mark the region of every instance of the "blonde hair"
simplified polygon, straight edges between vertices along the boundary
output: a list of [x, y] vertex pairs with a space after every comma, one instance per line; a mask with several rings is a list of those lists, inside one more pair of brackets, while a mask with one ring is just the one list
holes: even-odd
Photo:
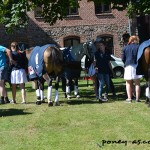
[[138, 36], [130, 36], [128, 43], [129, 44], [133, 43], [137, 43], [138, 44], [139, 43], [139, 39]]

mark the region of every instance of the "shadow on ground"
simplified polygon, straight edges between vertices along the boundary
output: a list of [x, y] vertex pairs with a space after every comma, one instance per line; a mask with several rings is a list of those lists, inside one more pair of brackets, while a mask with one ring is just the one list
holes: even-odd
[[0, 109], [0, 117], [11, 116], [19, 115], [23, 115], [32, 114], [28, 112], [24, 112], [24, 109], [16, 109], [13, 108], [9, 109]]

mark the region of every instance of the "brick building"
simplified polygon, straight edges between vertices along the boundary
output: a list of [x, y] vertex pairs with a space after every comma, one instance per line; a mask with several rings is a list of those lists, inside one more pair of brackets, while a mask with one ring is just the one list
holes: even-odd
[[42, 45], [49, 43], [56, 43], [62, 47], [67, 46], [76, 45], [76, 44], [84, 42], [88, 40], [96, 39], [96, 37], [102, 37], [106, 41], [108, 46], [110, 50], [114, 55], [119, 57], [121, 56], [122, 42], [122, 35], [126, 32], [130, 32], [130, 29], [136, 32], [136, 28], [132, 28], [134, 21], [130, 22], [126, 16], [126, 11], [119, 11], [110, 9], [110, 5], [99, 4], [99, 5], [94, 4], [94, 2], [87, 2], [87, 0], [79, 1], [80, 8], [76, 9], [68, 9], [68, 16], [61, 21], [59, 19], [52, 27], [48, 23], [44, 23], [43, 17], [40, 17], [39, 8], [34, 11], [28, 12], [29, 17], [29, 21], [28, 26], [24, 29], [18, 30], [14, 32], [14, 33], [10, 35], [5, 33], [5, 29], [1, 26], [0, 35], [0, 42], [2, 45], [9, 46], [11, 41], [24, 42], [29, 44], [29, 46]]

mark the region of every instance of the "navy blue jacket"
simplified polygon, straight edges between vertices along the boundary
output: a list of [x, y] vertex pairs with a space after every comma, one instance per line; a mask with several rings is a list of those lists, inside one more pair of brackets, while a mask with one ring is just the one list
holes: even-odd
[[137, 54], [139, 46], [138, 44], [132, 43], [128, 45], [123, 48], [122, 53], [122, 61], [124, 62], [125, 66], [137, 64]]
[[101, 53], [100, 51], [96, 51], [95, 54], [96, 67], [98, 68], [98, 73], [107, 74], [111, 73], [110, 72], [110, 68], [109, 63], [112, 59], [109, 53], [105, 52], [106, 53]]
[[12, 70], [25, 69], [26, 69], [26, 66], [25, 61], [26, 57], [24, 53], [19, 53], [15, 51], [12, 51], [12, 56], [13, 60], [17, 61], [16, 62], [16, 65], [12, 64], [11, 67]]

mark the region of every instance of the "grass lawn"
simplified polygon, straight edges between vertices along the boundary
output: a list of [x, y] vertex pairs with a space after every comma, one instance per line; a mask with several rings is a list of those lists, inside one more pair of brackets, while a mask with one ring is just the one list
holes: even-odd
[[[79, 86], [81, 98], [80, 99], [74, 98], [68, 100], [64, 98], [64, 94], [60, 87], [60, 94], [59, 98], [60, 100], [61, 106], [57, 107], [48, 107], [47, 103], [37, 106], [35, 103], [36, 98], [35, 95], [35, 91], [31, 87], [31, 83], [26, 84], [27, 98], [27, 104], [21, 104], [21, 96], [20, 91], [18, 88], [17, 97], [17, 104], [10, 104], [0, 105], [0, 149], [3, 150], [69, 150], [98, 150], [102, 149], [107, 150], [150, 150], [150, 116], [150, 110], [144, 102], [145, 101], [144, 90], [144, 82], [142, 79], [142, 88], [141, 103], [136, 103], [134, 102], [130, 104], [124, 102], [125, 98], [126, 100], [125, 83], [123, 79], [114, 79], [114, 82], [116, 89], [118, 97], [116, 99], [112, 99], [111, 92], [109, 98], [109, 102], [101, 104], [100, 105], [95, 98], [92, 85], [92, 81], [89, 81], [89, 85], [87, 88], [87, 83], [84, 79], [79, 81]], [[11, 97], [11, 90], [12, 89], [8, 88], [9, 94], [10, 99]]]

